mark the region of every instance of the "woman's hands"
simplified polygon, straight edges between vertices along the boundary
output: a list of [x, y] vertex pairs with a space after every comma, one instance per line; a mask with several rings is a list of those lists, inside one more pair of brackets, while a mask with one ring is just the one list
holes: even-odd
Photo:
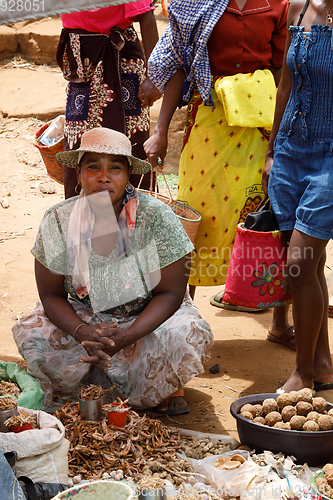
[[[168, 140], [167, 131], [165, 133], [161, 133], [155, 128], [153, 135], [148, 139], [147, 139], [143, 145], [148, 160], [152, 167], [156, 167], [157, 164], [162, 170], [165, 156], [166, 156], [168, 144]], [[158, 163], [156, 159], [160, 158], [161, 162]]]
[[138, 97], [141, 101], [141, 106], [144, 108], [148, 106], [152, 106], [154, 102], [162, 97], [162, 94], [157, 88], [151, 81], [148, 77], [147, 77], [139, 87], [138, 92]]
[[266, 159], [264, 168], [262, 174], [262, 181], [261, 179], [263, 190], [265, 195], [268, 195], [268, 187], [270, 172], [272, 167], [273, 161], [273, 157], [271, 156], [266, 156]]
[[76, 339], [87, 351], [88, 357], [83, 356], [79, 358], [81, 362], [93, 364], [104, 370], [108, 369], [111, 365], [111, 357], [123, 347], [119, 337], [123, 337], [123, 335], [117, 335], [118, 332], [122, 332], [122, 330], [117, 328], [119, 324], [115, 323], [112, 324], [98, 323], [97, 324], [83, 325], [78, 331], [76, 335]]

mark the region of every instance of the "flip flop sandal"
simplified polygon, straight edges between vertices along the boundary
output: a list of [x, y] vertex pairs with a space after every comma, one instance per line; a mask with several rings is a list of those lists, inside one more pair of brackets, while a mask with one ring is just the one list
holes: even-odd
[[267, 334], [267, 338], [269, 341], [283, 345], [293, 350], [293, 351], [297, 351], [295, 345], [291, 343], [291, 339], [295, 338], [294, 326], [290, 326], [284, 331], [282, 333], [279, 337], [269, 333]]
[[[160, 414], [165, 415], [171, 416], [178, 415], [186, 414], [190, 412], [190, 407], [186, 404], [185, 406], [172, 410], [167, 409], [165, 410], [159, 411]], [[179, 389], [174, 393], [166, 398], [165, 402], [168, 407], [168, 401], [172, 398], [176, 397], [180, 397], [184, 398], [184, 391], [183, 389]]]
[[216, 295], [211, 297], [210, 300], [211, 305], [224, 309], [228, 310], [255, 313], [265, 311], [265, 309], [252, 308], [238, 305], [229, 303], [223, 302], [223, 298], [224, 290], [220, 291]]
[[329, 390], [333, 389], [333, 382], [323, 383], [316, 381], [314, 381], [314, 390], [318, 392], [321, 391]]

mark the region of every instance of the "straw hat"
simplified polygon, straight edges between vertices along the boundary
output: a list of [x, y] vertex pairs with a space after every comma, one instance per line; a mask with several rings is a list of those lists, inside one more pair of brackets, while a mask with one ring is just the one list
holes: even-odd
[[133, 166], [132, 174], [143, 174], [149, 172], [151, 169], [151, 165], [147, 162], [132, 156], [132, 146], [130, 141], [123, 133], [107, 128], [101, 127], [97, 127], [87, 131], [82, 135], [80, 148], [75, 150], [66, 151], [57, 153], [56, 157], [59, 164], [72, 168], [76, 168], [80, 152], [92, 152], [117, 155], [126, 156], [128, 159], [130, 165]]

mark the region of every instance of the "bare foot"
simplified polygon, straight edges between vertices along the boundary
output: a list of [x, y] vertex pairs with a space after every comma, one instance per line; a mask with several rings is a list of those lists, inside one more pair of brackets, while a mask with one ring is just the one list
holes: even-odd
[[179, 409], [186, 408], [187, 406], [186, 400], [182, 397], [173, 397], [169, 399], [168, 404], [168, 406], [165, 401], [165, 400], [157, 406], [157, 410], [161, 412], [161, 413], [165, 413], [166, 411], [170, 411], [172, 412]]
[[288, 320], [288, 316], [289, 306], [283, 306], [279, 307], [274, 307], [273, 312], [272, 321], [268, 329], [268, 340], [278, 343], [295, 350], [295, 337], [293, 327], [289, 324]]
[[317, 366], [315, 366], [314, 373], [314, 379], [316, 382], [323, 383], [328, 383], [333, 381], [333, 370], [331, 369], [323, 369], [323, 367]]
[[313, 388], [313, 380], [309, 379], [302, 378], [300, 374], [299, 374], [295, 369], [289, 378], [281, 388], [282, 389], [286, 392], [295, 391], [302, 390], [300, 389], [307, 388]]

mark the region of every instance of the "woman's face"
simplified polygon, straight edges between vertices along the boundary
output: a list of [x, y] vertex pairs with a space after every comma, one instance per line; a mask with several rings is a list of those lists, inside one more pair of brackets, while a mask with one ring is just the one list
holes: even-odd
[[130, 173], [127, 157], [118, 155], [86, 152], [83, 157], [80, 164], [81, 168], [79, 174], [79, 179], [83, 190], [86, 195], [90, 195], [104, 191], [108, 191], [111, 201], [114, 206], [122, 202], [125, 195], [125, 188], [128, 182]]

